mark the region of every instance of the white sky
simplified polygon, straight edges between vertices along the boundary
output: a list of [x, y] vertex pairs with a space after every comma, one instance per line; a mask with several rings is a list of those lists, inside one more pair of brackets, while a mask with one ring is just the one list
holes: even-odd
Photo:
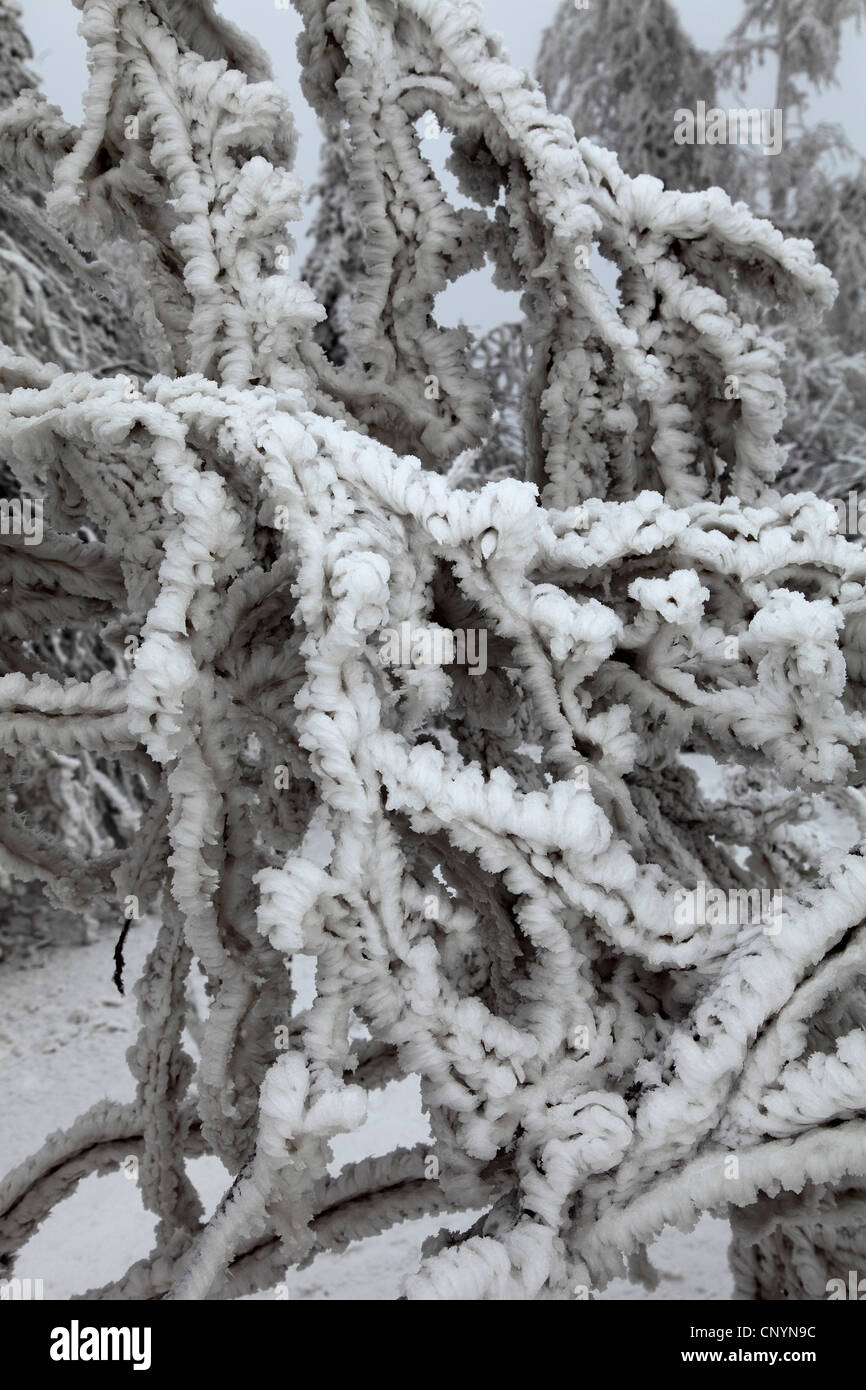
[[[316, 178], [318, 163], [319, 134], [316, 119], [300, 93], [296, 40], [302, 26], [295, 9], [277, 9], [275, 0], [218, 0], [218, 7], [225, 16], [256, 37], [268, 53], [277, 79], [289, 97], [300, 137], [296, 171], [306, 187]], [[81, 97], [86, 81], [85, 47], [77, 32], [79, 13], [69, 0], [18, 0], [47, 98], [59, 105], [68, 119], [77, 122], [82, 116]], [[811, 102], [810, 119], [833, 120], [843, 125], [854, 146], [866, 155], [866, 105], [863, 98], [863, 74], [866, 69], [866, 33], [856, 34], [852, 29], [840, 63], [839, 85]], [[501, 35], [514, 64], [533, 69], [541, 35], [559, 8], [559, 0], [483, 0], [488, 27]], [[436, 304], [439, 323], [455, 323], [461, 319], [473, 326], [488, 328], [505, 319], [519, 318], [517, 294], [503, 295], [494, 289], [486, 272], [475, 272], [451, 287]], [[713, 50], [737, 21], [742, 9], [741, 0], [673, 0], [685, 29], [701, 47]], [[744, 95], [749, 106], [772, 107], [774, 76], [771, 64], [760, 70]], [[307, 208], [303, 226], [294, 230], [301, 244], [296, 263], [304, 258], [303, 236], [311, 211]], [[612, 24], [616, 22], [617, 0], [590, 0], [608, 6]], [[438, 172], [439, 161], [431, 149], [431, 156]]]

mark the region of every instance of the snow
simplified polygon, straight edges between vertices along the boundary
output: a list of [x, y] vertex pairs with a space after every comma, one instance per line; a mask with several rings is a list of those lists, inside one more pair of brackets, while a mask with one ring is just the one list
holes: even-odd
[[[142, 922], [127, 936], [124, 998], [112, 987], [113, 940], [107, 935], [88, 945], [55, 947], [27, 966], [7, 966], [0, 974], [0, 1052], [4, 1079], [0, 1100], [5, 1122], [0, 1138], [0, 1171], [6, 1172], [40, 1146], [51, 1130], [67, 1125], [102, 1096], [128, 1101], [135, 1090], [124, 1056], [136, 1033], [133, 987], [150, 946], [151, 929]], [[15, 1273], [23, 1278], [42, 1278], [47, 1299], [66, 1299], [120, 1276], [133, 1261], [149, 1253], [155, 1221], [141, 1206], [134, 1183], [119, 1171], [107, 1177], [89, 1177], [50, 1216], [21, 1253]], [[399, 1298], [404, 1278], [416, 1269], [422, 1242], [441, 1227], [440, 1217], [408, 1222], [339, 1253], [322, 1253], [306, 1269], [289, 1272], [283, 1287], [254, 1296], [259, 1299], [378, 1301]], [[733, 1295], [727, 1261], [728, 1223], [705, 1216], [689, 1236], [667, 1228], [650, 1249], [650, 1259], [662, 1277], [655, 1291], [619, 1279], [594, 1296], [604, 1300], [727, 1300]], [[367, 1122], [355, 1132], [335, 1137], [332, 1173], [345, 1163], [423, 1141], [429, 1134], [416, 1077], [409, 1077], [369, 1095]], [[228, 1183], [228, 1174], [218, 1159], [207, 1157], [189, 1162], [189, 1170], [209, 1216]], [[451, 1229], [466, 1229], [475, 1215], [448, 1219]], [[311, 974], [308, 960], [295, 972]]]

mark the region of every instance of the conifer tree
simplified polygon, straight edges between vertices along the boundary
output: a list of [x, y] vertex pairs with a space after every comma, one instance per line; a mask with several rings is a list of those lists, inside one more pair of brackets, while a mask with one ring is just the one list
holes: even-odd
[[866, 166], [838, 125], [810, 121], [810, 99], [834, 84], [845, 34], [860, 26], [866, 13], [865, 0], [747, 0], [743, 14], [717, 58], [720, 80], [743, 85], [764, 65], [773, 77], [773, 102], [783, 124], [781, 153], [752, 163], [750, 201], [787, 235], [808, 240], [839, 286], [836, 302], [815, 332], [805, 340], [794, 325], [768, 305], [766, 319], [786, 348], [787, 421], [782, 437], [790, 452], [785, 474], [788, 486], [809, 487], [825, 497], [840, 497], [866, 480]]
[[[46, 218], [45, 201], [48, 186], [38, 165], [0, 169], [0, 341], [20, 353], [33, 355], [69, 371], [86, 369], [98, 376], [128, 372], [130, 379], [149, 377], [153, 368], [124, 293], [126, 253], [117, 246], [105, 258], [79, 253]], [[129, 844], [144, 793], [140, 777], [125, 775], [113, 760], [84, 749], [73, 755], [48, 754], [37, 746], [12, 757], [8, 750], [0, 754], [0, 787], [8, 857], [0, 865], [0, 916], [3, 940], [17, 951], [33, 949], [58, 932], [81, 932], [62, 894], [56, 894], [53, 909], [46, 901], [31, 859], [39, 860], [43, 836], [60, 836], [69, 856], [88, 855], [96, 844], [107, 850]], [[87, 591], [83, 578], [81, 593], [59, 604], [50, 561], [40, 564], [52, 544], [29, 548], [19, 535], [0, 534], [0, 673], [28, 667], [46, 670], [57, 678], [90, 676], [107, 663], [123, 668], [122, 631], [97, 635], [91, 619], [110, 614], [111, 602]], [[4, 106], [40, 84], [28, 65], [33, 57], [16, 5], [0, 0], [0, 101]], [[99, 894], [87, 907], [87, 931], [102, 921], [120, 930], [120, 917]], [[99, 535], [83, 516], [73, 546], [95, 557], [100, 553]], [[17, 478], [0, 453], [0, 496], [10, 502], [23, 496]], [[120, 573], [103, 560], [104, 581], [120, 597]]]
[[[117, 242], [154, 372], [130, 391], [128, 372], [69, 371], [14, 343], [0, 347], [0, 444], [22, 488], [44, 487], [54, 590], [41, 610], [26, 609], [14, 668], [0, 677], [0, 735], [7, 750], [109, 755], [152, 778], [137, 837], [117, 853], [95, 843], [73, 872], [56, 836], [30, 855], [54, 891], [139, 900], [159, 925], [137, 992], [141, 1030], [129, 1055], [136, 1100], [96, 1105], [0, 1183], [0, 1252], [11, 1257], [82, 1177], [135, 1159], [142, 1199], [158, 1220], [153, 1251], [92, 1297], [198, 1299], [272, 1288], [288, 1268], [414, 1217], [470, 1212], [473, 1224], [430, 1240], [404, 1284], [410, 1299], [572, 1299], [628, 1268], [646, 1275], [645, 1246], [665, 1225], [866, 1174], [866, 1037], [856, 1011], [866, 903], [859, 782], [866, 739], [866, 565], [863, 548], [832, 532], [826, 502], [776, 491], [784, 397], [779, 347], [755, 320], [767, 300], [783, 301], [805, 328], [832, 302], [832, 279], [810, 251], [716, 189], [680, 193], [581, 137], [484, 31], [475, 0], [301, 0], [303, 89], [323, 122], [345, 134], [360, 239], [344, 360], [328, 354], [327, 309], [286, 267], [287, 225], [299, 215], [292, 118], [263, 54], [201, 0], [81, 0], [90, 84], [80, 131], [31, 91], [0, 112], [0, 159], [20, 176], [38, 170], [52, 227], [83, 261]], [[495, 402], [465, 333], [436, 323], [436, 296], [489, 257], [503, 286], [521, 288], [528, 360], [522, 474], [464, 486], [459, 469], [488, 436]], [[430, 1142], [330, 1171], [332, 1138], [363, 1124], [369, 1092], [397, 1076], [418, 1076]], [[58, 678], [25, 647], [77, 603], [100, 634], [141, 614], [133, 662]], [[452, 164], [465, 205], [454, 207], [422, 152], [416, 122], [430, 110], [452, 137]], [[185, 1159], [215, 1153], [232, 1175], [223, 1200], [206, 1220]], [[208, 1012], [192, 1056], [185, 982], [196, 960], [207, 975]], [[296, 956], [316, 956], [316, 997], [300, 1009], [290, 968]], [[593, 245], [620, 270], [618, 305], [605, 295], [588, 262]], [[827, 853], [821, 819], [840, 803], [849, 810], [849, 840]], [[426, 635], [425, 656], [384, 657], [405, 631]], [[702, 756], [720, 769], [712, 796], [693, 770]], [[28, 555], [16, 551], [14, 581], [27, 582]]]
[[553, 110], [568, 116], [577, 134], [616, 151], [620, 166], [630, 174], [650, 173], [663, 180], [667, 187], [688, 190], [718, 185], [731, 192], [734, 178], [744, 178], [745, 168], [731, 169], [739, 153], [732, 148], [673, 142], [674, 114], [678, 108], [694, 109], [697, 100], [715, 106], [717, 82], [713, 58], [690, 41], [670, 0], [616, 0], [615, 4], [576, 5], [573, 0], [563, 0], [543, 35], [534, 70]]

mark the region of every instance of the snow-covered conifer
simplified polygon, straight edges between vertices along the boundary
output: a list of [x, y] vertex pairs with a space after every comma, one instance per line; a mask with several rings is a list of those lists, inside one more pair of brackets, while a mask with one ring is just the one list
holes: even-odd
[[[362, 239], [347, 358], [334, 362], [315, 335], [328, 310], [278, 262], [300, 205], [291, 116], [262, 54], [201, 1], [81, 0], [91, 79], [80, 131], [31, 92], [0, 113], [0, 158], [52, 176], [46, 212], [82, 258], [108, 242], [128, 246], [137, 317], [156, 370], [130, 395], [127, 375], [65, 369], [12, 346], [0, 350], [0, 443], [24, 487], [43, 475], [52, 529], [69, 545], [84, 515], [103, 538], [83, 570], [58, 564], [57, 588], [144, 615], [132, 669], [63, 680], [24, 665], [0, 678], [0, 728], [6, 746], [133, 755], [151, 774], [150, 801], [129, 851], [81, 866], [160, 914], [159, 933], [140, 983], [135, 1102], [95, 1106], [0, 1185], [1, 1253], [12, 1254], [81, 1178], [137, 1155], [143, 1200], [158, 1218], [155, 1248], [97, 1297], [203, 1299], [271, 1287], [287, 1267], [414, 1217], [473, 1212], [470, 1228], [432, 1239], [405, 1285], [410, 1299], [568, 1298], [632, 1266], [662, 1225], [865, 1173], [866, 1043], [854, 1019], [831, 1051], [810, 1045], [807, 1022], [825, 1015], [860, 972], [866, 883], [855, 781], [862, 774], [866, 558], [831, 528], [827, 503], [775, 490], [783, 407], [780, 349], [754, 320], [769, 295], [808, 323], [832, 301], [832, 279], [811, 252], [715, 189], [677, 193], [582, 138], [483, 30], [474, 0], [302, 0], [304, 89], [323, 120], [344, 130]], [[529, 362], [523, 476], [463, 487], [457, 461], [488, 437], [494, 402], [465, 333], [435, 324], [435, 296], [488, 257], [503, 287], [522, 289]], [[432, 1141], [328, 1172], [333, 1137], [361, 1126], [370, 1089], [418, 1075]], [[848, 797], [850, 840], [804, 881], [800, 851], [828, 803]], [[422, 151], [416, 121], [429, 110], [452, 135], [452, 164], [470, 206], [454, 208]], [[233, 1177], [224, 1199], [206, 1222], [183, 1159], [215, 1152]], [[185, 981], [195, 960], [208, 976], [208, 1009], [195, 1059], [187, 1055]], [[586, 262], [591, 245], [620, 267], [620, 304], [612, 304]], [[298, 1008], [289, 965], [298, 954], [316, 957], [316, 998]], [[421, 629], [437, 655], [382, 659], [403, 633]], [[693, 768], [701, 756], [720, 769], [718, 795], [704, 794]], [[56, 882], [69, 876], [54, 844], [39, 863]]]

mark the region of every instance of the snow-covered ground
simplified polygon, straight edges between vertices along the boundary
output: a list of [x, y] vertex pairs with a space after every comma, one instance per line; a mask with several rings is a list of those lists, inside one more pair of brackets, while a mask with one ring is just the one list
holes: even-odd
[[[131, 1099], [134, 1087], [124, 1056], [136, 1033], [132, 988], [150, 945], [150, 931], [142, 924], [129, 936], [126, 948], [126, 997], [119, 996], [112, 983], [112, 940], [105, 936], [90, 944], [52, 948], [28, 966], [0, 965], [0, 1056], [2, 1063], [0, 1170], [3, 1174], [37, 1148], [52, 1130], [64, 1127], [100, 1098]], [[142, 1210], [134, 1183], [119, 1172], [103, 1178], [90, 1177], [48, 1219], [21, 1254], [15, 1273], [44, 1280], [45, 1298], [64, 1299], [115, 1278], [150, 1249], [154, 1220]], [[286, 1282], [290, 1299], [380, 1300], [399, 1297], [403, 1278], [416, 1267], [422, 1241], [440, 1225], [437, 1218], [408, 1223], [338, 1254], [322, 1254], [304, 1271], [289, 1274]], [[598, 1296], [604, 1299], [730, 1299], [733, 1286], [726, 1262], [728, 1224], [705, 1217], [690, 1235], [665, 1230], [649, 1254], [663, 1277], [653, 1293], [618, 1279]], [[395, 1144], [414, 1145], [429, 1135], [415, 1081], [397, 1082], [371, 1096], [369, 1120], [362, 1130], [335, 1141], [335, 1169], [348, 1160], [389, 1151]], [[220, 1161], [207, 1157], [192, 1162], [189, 1169], [208, 1211], [214, 1207], [228, 1181]]]

